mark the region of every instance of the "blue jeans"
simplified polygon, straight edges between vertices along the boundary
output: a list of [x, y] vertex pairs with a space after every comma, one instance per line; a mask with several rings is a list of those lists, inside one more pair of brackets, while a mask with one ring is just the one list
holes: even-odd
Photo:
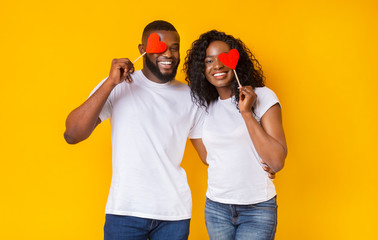
[[189, 233], [190, 219], [185, 220], [173, 221], [166, 221], [149, 219], [129, 216], [121, 216], [117, 215], [107, 214], [104, 229], [104, 240], [173, 240], [187, 240]]
[[211, 240], [270, 240], [274, 239], [277, 223], [277, 210], [276, 197], [275, 197], [267, 201], [255, 204], [247, 205], [235, 205], [218, 203], [208, 199], [206, 200], [205, 209], [205, 220], [208, 233]]

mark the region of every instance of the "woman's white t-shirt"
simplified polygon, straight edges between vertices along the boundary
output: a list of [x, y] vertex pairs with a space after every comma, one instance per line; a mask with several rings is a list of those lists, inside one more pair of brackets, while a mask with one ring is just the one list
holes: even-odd
[[[210, 105], [204, 121], [202, 140], [207, 150], [207, 161], [209, 165], [208, 172], [208, 189], [206, 195], [211, 200], [227, 204], [252, 204], [266, 201], [272, 198], [276, 195], [274, 184], [262, 167], [261, 158], [258, 154], [254, 146], [245, 123], [241, 115], [236, 106], [234, 97], [223, 100], [219, 99]], [[269, 108], [279, 102], [277, 97], [274, 92], [266, 87], [254, 88], [257, 98], [254, 107], [255, 120], [259, 121]]]

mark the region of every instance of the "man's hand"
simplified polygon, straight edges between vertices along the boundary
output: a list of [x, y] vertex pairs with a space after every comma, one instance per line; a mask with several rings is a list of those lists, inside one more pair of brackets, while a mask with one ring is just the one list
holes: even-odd
[[262, 159], [261, 162], [264, 166], [263, 165], [263, 169], [267, 172], [270, 179], [275, 179], [276, 175], [276, 174]]
[[122, 82], [125, 81], [129, 83], [133, 81], [130, 75], [134, 72], [134, 67], [132, 62], [127, 58], [121, 58], [119, 59], [113, 59], [112, 62], [110, 73], [108, 79], [112, 84], [117, 85]]

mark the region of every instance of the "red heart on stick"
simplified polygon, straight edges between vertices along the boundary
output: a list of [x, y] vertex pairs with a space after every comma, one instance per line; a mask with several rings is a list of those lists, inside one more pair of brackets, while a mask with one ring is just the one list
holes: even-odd
[[221, 53], [218, 57], [221, 62], [225, 65], [234, 70], [235, 70], [236, 67], [239, 59], [239, 53], [237, 49], [232, 49], [227, 53]]
[[163, 53], [167, 49], [167, 45], [163, 42], [160, 41], [160, 38], [158, 34], [156, 33], [151, 33], [149, 37], [148, 36], [146, 51], [148, 53]]

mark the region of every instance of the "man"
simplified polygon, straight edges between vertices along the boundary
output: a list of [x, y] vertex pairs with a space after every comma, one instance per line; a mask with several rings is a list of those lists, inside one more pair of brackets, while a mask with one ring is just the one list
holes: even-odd
[[143, 69], [134, 73], [134, 67], [130, 60], [126, 58], [113, 60], [109, 77], [99, 84], [88, 99], [79, 107], [70, 113], [66, 122], [66, 131], [64, 135], [67, 142], [71, 144], [77, 143], [87, 138], [99, 123], [111, 117], [111, 129], [113, 153], [113, 175], [106, 210], [106, 220], [104, 230], [104, 239], [162, 239], [179, 240], [188, 238], [191, 213], [191, 196], [184, 169], [180, 167], [187, 137], [193, 138], [200, 137], [199, 133], [202, 119], [202, 114], [195, 105], [191, 102], [190, 91], [187, 85], [174, 80], [180, 60], [179, 50], [180, 38], [175, 28], [170, 23], [163, 21], [156, 21], [147, 25], [143, 32], [142, 41], [139, 48], [141, 54], [145, 52], [148, 36], [154, 32], [160, 36], [160, 40], [167, 45], [167, 50], [159, 54], [147, 53], [143, 61]]
[[180, 42], [180, 37], [173, 25], [164, 21], [155, 21], [145, 26], [139, 50], [142, 55], [145, 51], [148, 37], [152, 33], [156, 33], [160, 36], [160, 40], [167, 45], [166, 51], [158, 54], [148, 53], [143, 57], [143, 69], [135, 72], [133, 65], [130, 60], [126, 58], [113, 60], [109, 76], [96, 87], [89, 98], [79, 107], [71, 112], [67, 118], [64, 137], [68, 143], [75, 144], [89, 137], [98, 124], [111, 117], [111, 129], [113, 156], [113, 175], [106, 208], [106, 220], [104, 230], [104, 236], [106, 240], [120, 239], [157, 240], [162, 239], [179, 240], [188, 238], [191, 213], [191, 196], [185, 172], [180, 166], [182, 159], [187, 138], [195, 139], [200, 138], [203, 120], [202, 111], [191, 101], [190, 90], [187, 85], [174, 80], [180, 60], [179, 50]]

